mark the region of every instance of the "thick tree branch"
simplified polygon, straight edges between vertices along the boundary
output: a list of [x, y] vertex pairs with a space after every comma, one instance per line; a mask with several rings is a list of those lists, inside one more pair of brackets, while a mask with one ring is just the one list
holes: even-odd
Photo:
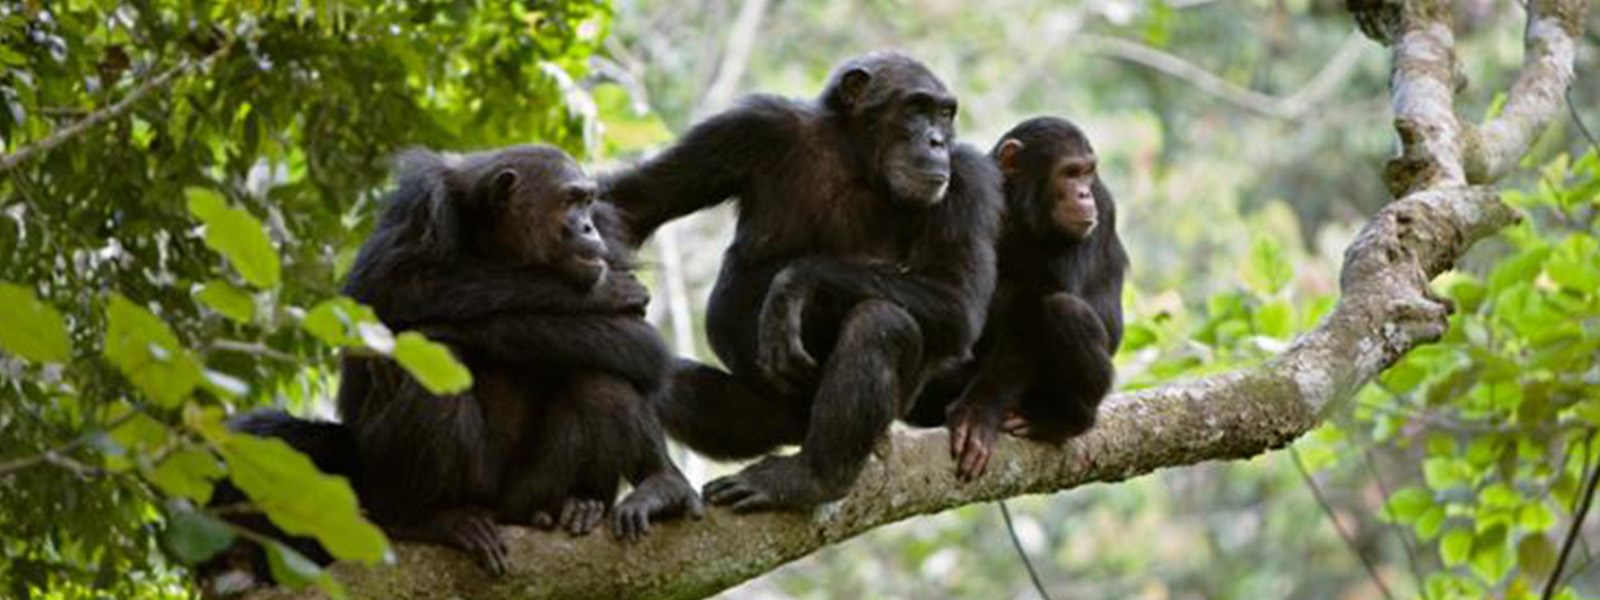
[[[508, 577], [492, 581], [458, 552], [403, 544], [397, 565], [371, 568], [340, 564], [333, 570], [355, 598], [563, 599], [568, 598], [688, 599], [708, 596], [822, 548], [888, 523], [973, 503], [1032, 493], [1050, 493], [1096, 482], [1116, 482], [1155, 471], [1213, 460], [1246, 458], [1287, 445], [1313, 428], [1364, 385], [1414, 347], [1437, 339], [1445, 330], [1448, 306], [1430, 295], [1428, 281], [1451, 266], [1470, 245], [1518, 218], [1489, 187], [1467, 185], [1452, 98], [1453, 43], [1446, 0], [1417, 0], [1407, 4], [1393, 32], [1395, 125], [1403, 143], [1404, 196], [1375, 215], [1346, 251], [1339, 304], [1321, 325], [1296, 340], [1285, 353], [1259, 366], [1109, 397], [1094, 430], [1059, 447], [1002, 438], [988, 473], [976, 482], [957, 482], [943, 430], [891, 434], [847, 498], [809, 513], [738, 516], [716, 509], [702, 522], [665, 525], [637, 546], [625, 546], [600, 536], [578, 539], [517, 528], [508, 530], [513, 567]], [[1570, 80], [1570, 51], [1565, 63], [1526, 71], [1518, 87], [1541, 90]], [[1541, 0], [1539, 13], [1581, 19], [1588, 0]], [[1561, 42], [1530, 36], [1528, 43], [1556, 49], [1570, 43], [1574, 28], [1547, 28]], [[270, 589], [255, 595], [254, 600], [315, 597]], [[1517, 119], [1548, 120], [1554, 113], [1519, 109]]]
[[1574, 78], [1575, 37], [1583, 32], [1585, 3], [1564, 3], [1553, 0], [1534, 0], [1528, 3], [1528, 27], [1526, 32], [1524, 66], [1517, 80], [1512, 87], [1500, 114], [1479, 128], [1467, 130], [1465, 137], [1465, 166], [1468, 180], [1475, 183], [1492, 181], [1501, 177], [1515, 167], [1526, 149], [1549, 121], [1562, 110], [1564, 97]]

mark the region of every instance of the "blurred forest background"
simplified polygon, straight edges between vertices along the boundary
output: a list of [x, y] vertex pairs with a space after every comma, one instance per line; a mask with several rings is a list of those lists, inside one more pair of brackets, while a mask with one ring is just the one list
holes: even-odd
[[[173, 598], [191, 595], [181, 569], [235, 536], [202, 507], [215, 477], [260, 465], [310, 491], [281, 510], [327, 539], [344, 539], [343, 558], [376, 560], [385, 546], [349, 503], [288, 457], [242, 442], [216, 426], [225, 413], [268, 404], [330, 416], [338, 347], [383, 345], [361, 334], [362, 310], [335, 297], [338, 282], [370, 226], [395, 151], [414, 145], [466, 150], [534, 140], [559, 144], [599, 172], [649, 154], [693, 122], [754, 91], [813, 97], [836, 62], [863, 51], [897, 47], [927, 62], [961, 98], [959, 137], [987, 150], [998, 134], [1029, 115], [1060, 114], [1086, 128], [1120, 207], [1120, 232], [1133, 260], [1129, 337], [1118, 360], [1124, 389], [1251, 363], [1278, 351], [1332, 306], [1342, 251], [1367, 216], [1390, 200], [1381, 173], [1396, 144], [1388, 113], [1388, 52], [1362, 36], [1337, 0], [912, 0], [430, 1], [373, 4], [256, 0], [0, 1], [0, 316], [0, 596], [20, 598]], [[1012, 502], [1019, 539], [1054, 598], [1217, 599], [1537, 598], [1560, 562], [1559, 598], [1600, 598], [1597, 519], [1574, 519], [1591, 498], [1600, 452], [1592, 443], [1600, 418], [1600, 159], [1570, 118], [1553, 124], [1507, 189], [1529, 218], [1481, 247], [1436, 284], [1459, 308], [1445, 341], [1420, 349], [1359, 395], [1354, 407], [1288, 451]], [[1036, 598], [996, 507], [983, 504], [885, 527], [723, 594], [727, 599]], [[654, 296], [651, 315], [681, 352], [709, 359], [699, 319], [733, 221], [725, 208], [673, 223], [643, 253]], [[1457, 0], [1457, 50], [1470, 84], [1458, 101], [1465, 119], [1491, 113], [1522, 60], [1523, 9], [1514, 1]], [[1591, 16], [1580, 49], [1571, 112], [1600, 125], [1600, 19]], [[697, 484], [729, 467], [680, 456]], [[325, 581], [312, 565], [275, 563], [290, 580]]]

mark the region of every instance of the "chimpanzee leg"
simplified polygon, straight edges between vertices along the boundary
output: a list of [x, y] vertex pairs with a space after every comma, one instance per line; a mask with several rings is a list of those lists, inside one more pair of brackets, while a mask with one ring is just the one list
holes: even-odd
[[[699, 496], [671, 459], [666, 447], [664, 432], [650, 401], [625, 380], [602, 373], [576, 375], [570, 400], [579, 402], [587, 420], [600, 430], [589, 450], [609, 456], [608, 460], [634, 488], [614, 509], [611, 526], [613, 534], [620, 539], [635, 541], [647, 533], [652, 520], [685, 515], [698, 519], [704, 512]], [[618, 478], [613, 473], [609, 482], [595, 481], [580, 486], [611, 490], [609, 498], [614, 496]]]
[[[471, 504], [473, 498], [490, 485], [484, 442], [486, 430], [479, 402], [471, 392], [445, 397], [434, 396], [408, 377], [382, 380], [400, 382], [392, 386], [376, 386], [372, 393], [392, 393], [388, 402], [370, 404], [359, 423], [353, 423], [361, 468], [357, 480], [358, 494], [374, 519], [395, 539], [427, 542], [455, 547], [465, 551], [493, 574], [504, 573], [506, 549], [488, 512]], [[400, 368], [387, 362], [370, 365], [375, 371]]]
[[855, 481], [879, 437], [906, 408], [915, 394], [922, 365], [922, 334], [915, 320], [900, 306], [881, 300], [868, 300], [855, 305], [844, 319], [838, 340], [822, 367], [822, 378], [813, 403], [809, 427], [798, 455], [769, 457], [735, 475], [712, 481], [704, 488], [707, 500], [742, 512], [771, 509], [802, 509], [843, 497]]
[[775, 392], [761, 390], [717, 368], [681, 358], [668, 391], [655, 397], [656, 415], [673, 437], [700, 453], [716, 459], [735, 459], [761, 456], [782, 445], [797, 444], [803, 440], [807, 428], [808, 412], [803, 404], [787, 401]]
[[1022, 408], [1030, 438], [1058, 442], [1086, 431], [1094, 425], [1099, 404], [1114, 384], [1114, 367], [1108, 350], [1109, 338], [1102, 320], [1089, 304], [1077, 296], [1066, 293], [1056, 293], [1044, 297], [1040, 328], [1043, 351], [1039, 356], [1047, 363], [1038, 369], [1034, 388], [1026, 397]]

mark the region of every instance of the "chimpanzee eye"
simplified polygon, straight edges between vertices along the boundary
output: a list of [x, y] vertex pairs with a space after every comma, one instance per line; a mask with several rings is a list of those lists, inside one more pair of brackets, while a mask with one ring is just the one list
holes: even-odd
[[940, 117], [947, 120], [951, 120], [955, 117], [956, 111], [955, 107], [946, 106], [940, 109], [939, 113]]

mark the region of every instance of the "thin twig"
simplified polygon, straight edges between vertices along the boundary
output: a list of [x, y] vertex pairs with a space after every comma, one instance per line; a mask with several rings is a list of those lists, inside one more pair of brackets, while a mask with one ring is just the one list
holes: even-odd
[[1338, 90], [1358, 61], [1366, 45], [1358, 30], [1350, 34], [1333, 57], [1303, 88], [1289, 96], [1276, 96], [1262, 93], [1230, 82], [1204, 68], [1164, 51], [1122, 38], [1089, 34], [1075, 34], [1069, 38], [1074, 50], [1108, 56], [1146, 66], [1178, 79], [1210, 95], [1251, 111], [1268, 116], [1291, 120], [1303, 117]]
[[271, 348], [263, 344], [224, 339], [217, 339], [209, 343], [210, 350], [235, 352], [255, 355], [283, 362], [298, 364], [303, 361], [293, 355]]
[[138, 85], [121, 100], [108, 107], [95, 111], [82, 119], [12, 153], [0, 156], [0, 173], [8, 172], [27, 160], [44, 153], [97, 126], [104, 122], [123, 115], [148, 94], [171, 83], [176, 77], [198, 65], [207, 65], [231, 48], [231, 43], [226, 43], [198, 62], [186, 57], [176, 66]]
[[[92, 436], [85, 434], [67, 443], [35, 455], [0, 463], [0, 480], [15, 472], [41, 464], [53, 464], [76, 470], [76, 467], [93, 468], [66, 457], [67, 453], [88, 442]], [[140, 413], [134, 410], [103, 425], [99, 430], [109, 430], [114, 429], [127, 422]]]
[[1400, 539], [1406, 553], [1408, 565], [1414, 579], [1414, 585], [1420, 590], [1424, 580], [1418, 561], [1416, 549], [1411, 539], [1407, 534], [1405, 529], [1399, 526], [1387, 501], [1390, 495], [1389, 490], [1376, 466], [1370, 448], [1363, 448], [1364, 462], [1385, 500], [1382, 509], [1389, 522], [1389, 526]]
[[1022, 562], [1036, 590], [1044, 600], [1053, 600], [1051, 596], [1047, 591], [1030, 558], [1023, 547], [1015, 528], [1013, 518], [1005, 501], [1001, 500], [996, 502], [999, 506], [1006, 528], [1014, 547]]
[[1294, 446], [1289, 446], [1289, 452], [1298, 471], [1310, 489], [1315, 499], [1327, 516], [1340, 537], [1351, 552], [1358, 558], [1366, 572], [1378, 588], [1386, 600], [1395, 600], [1383, 579], [1370, 559], [1361, 551], [1354, 538], [1342, 525], [1332, 507], [1323, 494], [1319, 486], [1308, 469], [1304, 464], [1300, 455]]
[[1593, 449], [1589, 444], [1595, 434], [1591, 430], [1585, 449], [1586, 458], [1585, 463], [1589, 464], [1584, 494], [1573, 518], [1555, 565], [1543, 591], [1542, 600], [1552, 600], [1562, 578], [1562, 572], [1569, 558], [1578, 538], [1594, 497], [1597, 485], [1600, 484], [1600, 464], [1594, 464], [1590, 456]]

